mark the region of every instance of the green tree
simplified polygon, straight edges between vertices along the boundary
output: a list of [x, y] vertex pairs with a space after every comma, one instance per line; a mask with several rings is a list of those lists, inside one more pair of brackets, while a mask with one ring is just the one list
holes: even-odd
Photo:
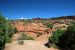
[[6, 21], [4, 17], [0, 15], [0, 50], [4, 50], [3, 49], [5, 46], [5, 36], [6, 28], [5, 30], [6, 23], [5, 25]]
[[10, 42], [11, 41], [12, 33], [12, 26], [8, 23], [10, 22], [6, 22], [9, 20], [4, 19], [6, 18], [1, 15], [0, 16], [0, 50], [3, 50], [5, 46], [6, 41], [7, 42]]
[[53, 43], [58, 43], [59, 39], [59, 37], [66, 31], [62, 30], [55, 30], [57, 31], [53, 32], [53, 36], [49, 38], [49, 41]]
[[57, 43], [59, 47], [63, 50], [75, 50], [75, 24], [73, 24], [68, 27], [66, 32], [59, 38], [59, 42]]
[[58, 48], [56, 44], [59, 42], [59, 37], [63, 35], [65, 31], [66, 30], [56, 30], [56, 31], [52, 33], [54, 34], [50, 37], [49, 37], [48, 41], [49, 42], [44, 45], [47, 46], [49, 49], [51, 47]]

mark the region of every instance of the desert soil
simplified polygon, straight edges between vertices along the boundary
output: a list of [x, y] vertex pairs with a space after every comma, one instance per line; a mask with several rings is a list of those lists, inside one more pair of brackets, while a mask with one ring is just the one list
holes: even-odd
[[23, 45], [17, 43], [19, 42], [15, 41], [14, 41], [11, 43], [6, 44], [5, 50], [57, 50], [53, 48], [48, 48], [43, 45], [45, 44], [39, 41], [31, 40], [25, 40]]
[[[34, 31], [37, 32], [38, 28], [40, 29], [43, 30], [43, 29], [41, 29], [40, 24], [39, 25], [36, 24], [36, 25], [34, 23], [26, 27], [21, 24], [17, 24], [16, 26], [17, 26], [18, 29], [22, 31], [26, 31], [26, 30], [29, 31], [29, 30], [32, 30], [32, 32], [27, 32], [27, 33], [25, 32], [28, 35], [32, 36], [35, 40], [24, 40], [24, 44], [22, 45], [21, 44], [18, 44], [18, 41], [17, 40], [19, 36], [19, 35], [21, 32], [14, 34], [13, 38], [12, 38], [12, 43], [7, 43], [4, 50], [58, 50], [53, 48], [48, 48], [43, 45], [48, 42], [48, 36], [51, 36], [47, 34], [44, 34], [39, 37], [37, 39], [36, 36], [38, 34], [34, 33]], [[35, 27], [35, 26], [38, 26], [38, 27]], [[46, 29], [46, 28], [43, 28]], [[32, 28], [30, 29], [30, 28]], [[34, 28], [36, 28], [34, 29]], [[27, 29], [25, 30], [25, 29]], [[35, 30], [35, 29], [37, 29]], [[44, 33], [44, 32], [43, 32]], [[28, 33], [28, 34], [27, 33]]]

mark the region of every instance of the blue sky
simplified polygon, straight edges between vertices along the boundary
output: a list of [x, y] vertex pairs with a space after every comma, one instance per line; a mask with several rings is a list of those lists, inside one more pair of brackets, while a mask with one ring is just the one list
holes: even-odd
[[23, 18], [37, 18], [35, 17], [45, 18], [56, 17], [61, 16], [74, 15], [75, 15], [75, 0], [0, 0], [0, 13], [1, 13], [6, 17], [10, 19], [17, 19], [22, 17]]

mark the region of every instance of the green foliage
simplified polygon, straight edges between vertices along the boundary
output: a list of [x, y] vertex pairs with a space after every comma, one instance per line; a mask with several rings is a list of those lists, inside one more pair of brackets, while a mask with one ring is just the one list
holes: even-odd
[[0, 24], [5, 24], [6, 23], [6, 19], [1, 15], [0, 16]]
[[64, 48], [65, 50], [69, 50], [67, 49], [71, 50], [75, 50], [75, 24], [70, 25], [67, 29], [67, 31], [58, 39], [60, 39], [58, 43], [57, 43], [60, 48]]
[[50, 45], [52, 46], [50, 47], [57, 48], [59, 47], [54, 43]]
[[18, 31], [16, 27], [14, 29], [14, 33], [17, 33]]
[[0, 16], [0, 50], [4, 50], [3, 49], [5, 46], [5, 24], [6, 22], [4, 17]]
[[11, 41], [12, 33], [12, 26], [8, 24], [10, 23], [4, 18], [4, 17], [0, 15], [0, 50], [3, 50], [5, 46], [5, 42], [6, 43]]
[[48, 28], [53, 28], [53, 24], [47, 23], [46, 24]]
[[6, 43], [8, 43], [12, 42], [12, 39], [8, 36], [4, 37], [6, 38]]
[[[75, 23], [72, 24], [71, 25], [69, 25], [69, 27], [67, 28], [67, 30], [64, 31], [64, 30], [58, 30], [53, 33], [53, 36], [49, 38], [49, 43], [52, 43], [51, 47], [53, 45], [53, 46], [58, 46], [61, 50], [75, 50]], [[54, 45], [53, 44], [54, 44]]]
[[23, 36], [19, 37], [19, 40], [33, 40], [33, 38], [32, 37], [27, 35], [23, 33], [21, 35]]
[[13, 27], [10, 25], [8, 25], [8, 31], [7, 29], [8, 33], [7, 33], [9, 37], [10, 38], [11, 38], [13, 34]]
[[13, 28], [9, 23], [8, 21], [6, 24], [6, 28], [5, 26], [6, 30], [5, 35], [5, 42], [7, 43], [11, 42], [11, 39], [13, 35]]
[[22, 39], [25, 40], [32, 40], [34, 39], [30, 36], [25, 35], [27, 34], [22, 34]]
[[64, 32], [64, 30], [55, 30], [57, 31], [53, 32], [53, 36], [48, 39], [53, 43], [58, 43], [59, 39], [59, 38]]

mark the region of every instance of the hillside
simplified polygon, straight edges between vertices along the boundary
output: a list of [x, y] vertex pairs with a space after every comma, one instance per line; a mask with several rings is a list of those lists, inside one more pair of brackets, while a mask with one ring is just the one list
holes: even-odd
[[62, 17], [58, 17], [58, 19], [75, 19], [75, 16], [60, 16]]
[[[48, 38], [52, 36], [53, 34], [52, 33], [57, 30], [66, 30], [67, 28], [70, 24], [71, 23], [75, 21], [75, 19], [74, 21], [75, 16], [70, 17], [72, 16], [64, 16], [62, 17], [55, 18], [45, 19], [39, 18], [24, 20], [25, 19], [17, 20], [13, 20], [10, 22], [12, 26], [16, 28], [18, 32], [13, 35], [12, 39], [12, 43], [7, 43], [6, 46], [5, 50], [16, 50], [14, 49], [18, 50], [16, 49], [20, 50], [19, 49], [25, 50], [23, 49], [32, 50], [34, 49], [35, 50], [39, 49], [37, 50], [51, 50], [49, 49], [53, 50], [57, 50], [59, 49], [51, 48], [47, 48], [43, 45], [46, 44], [48, 42]], [[24, 41], [24, 45], [22, 46], [18, 45], [18, 40], [22, 33], [28, 35], [26, 36], [30, 36], [35, 40], [26, 40]], [[22, 48], [17, 48], [20, 47]]]

